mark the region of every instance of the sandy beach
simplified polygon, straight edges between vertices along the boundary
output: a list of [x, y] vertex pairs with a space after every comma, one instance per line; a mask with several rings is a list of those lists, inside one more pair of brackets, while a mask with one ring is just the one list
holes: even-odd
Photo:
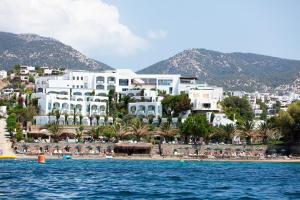
[[[271, 163], [300, 163], [300, 159], [205, 159], [193, 158], [185, 157], [181, 158], [177, 157], [171, 157], [151, 156], [153, 157], [147, 156], [115, 156], [112, 158], [107, 158], [104, 156], [72, 156], [72, 158], [70, 159], [77, 160], [146, 160], [161, 161], [165, 160], [166, 161], [195, 161], [216, 162], [250, 162]], [[17, 155], [17, 159], [26, 159], [37, 160], [37, 156], [19, 155]], [[58, 160], [65, 159], [61, 156], [45, 155], [46, 159], [53, 160]]]

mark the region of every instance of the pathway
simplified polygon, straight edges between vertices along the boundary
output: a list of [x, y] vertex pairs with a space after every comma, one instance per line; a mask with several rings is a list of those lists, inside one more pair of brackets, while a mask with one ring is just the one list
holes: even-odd
[[0, 153], [1, 155], [1, 149], [3, 153], [2, 155], [7, 155], [12, 156], [10, 155], [15, 155], [15, 154], [12, 148], [11, 147], [12, 144], [8, 137], [6, 135], [9, 133], [6, 130], [6, 121], [4, 118], [0, 119], [0, 150], [1, 148]]

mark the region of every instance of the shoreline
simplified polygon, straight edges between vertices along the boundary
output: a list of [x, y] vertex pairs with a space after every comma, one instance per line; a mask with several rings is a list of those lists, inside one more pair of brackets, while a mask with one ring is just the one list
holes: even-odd
[[[246, 162], [267, 163], [300, 163], [300, 159], [208, 159], [188, 158], [184, 158], [168, 157], [162, 158], [164, 157], [144, 157], [140, 156], [130, 157], [131, 156], [125, 157], [118, 156], [111, 158], [101, 157], [97, 156], [85, 157], [87, 156], [82, 157], [72, 156], [73, 157], [69, 160], [124, 160], [131, 161], [129, 160], [136, 161], [141, 160], [141, 161], [145, 160], [152, 161], [184, 161], [215, 162]], [[37, 156], [18, 156], [14, 159], [17, 160], [37, 160]], [[48, 160], [67, 160], [62, 157], [45, 155], [47, 161]]]

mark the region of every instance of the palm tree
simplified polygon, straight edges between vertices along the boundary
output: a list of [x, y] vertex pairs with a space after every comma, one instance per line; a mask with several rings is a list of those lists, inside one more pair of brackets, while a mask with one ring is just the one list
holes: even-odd
[[126, 124], [127, 123], [121, 122], [116, 122], [112, 125], [113, 131], [114, 131], [116, 136], [117, 136], [117, 138], [122, 140], [124, 136], [128, 135], [129, 134], [128, 127]]
[[84, 127], [83, 126], [79, 126], [78, 130], [77, 128], [76, 131], [76, 136], [75, 136], [78, 141], [79, 142], [80, 142], [83, 135]]
[[273, 126], [273, 124], [268, 121], [261, 123], [259, 127], [259, 131], [258, 131], [261, 138], [262, 136], [262, 140], [263, 144], [267, 144], [267, 140], [273, 136], [276, 132], [276, 130]]
[[53, 123], [48, 126], [48, 130], [50, 134], [50, 137], [51, 135], [54, 139], [54, 142], [58, 142], [58, 139], [61, 133], [61, 129], [60, 127], [57, 123]]
[[76, 108], [74, 106], [73, 115], [73, 125], [76, 125], [76, 116], [77, 116], [76, 112]]
[[149, 133], [149, 126], [142, 121], [142, 120], [138, 118], [135, 118], [131, 120], [128, 125], [128, 130], [130, 133], [131, 134], [135, 136], [138, 142], [141, 138]]
[[99, 123], [100, 115], [96, 115], [96, 119], [97, 125], [98, 127]]
[[92, 114], [90, 117], [89, 115], [90, 125], [91, 126], [92, 126], [92, 122], [94, 118], [94, 116]]
[[81, 113], [79, 116], [79, 124], [82, 125], [82, 123], [83, 115]]
[[56, 109], [54, 112], [56, 118], [56, 122], [58, 125], [60, 116], [60, 111]]
[[162, 155], [162, 150], [161, 146], [163, 142], [165, 139], [166, 138], [172, 138], [178, 134], [179, 132], [180, 131], [176, 128], [172, 128], [170, 124], [171, 123], [165, 122], [167, 123], [162, 123], [159, 128], [157, 131], [156, 129], [156, 133], [158, 133], [160, 137], [159, 150], [160, 155]]
[[64, 117], [65, 125], [69, 124], [68, 123], [68, 113], [64, 113]]
[[251, 144], [251, 140], [254, 135], [254, 130], [253, 132], [254, 126], [254, 125], [253, 121], [250, 121], [248, 120], [246, 121], [238, 127], [242, 134], [246, 139], [246, 142], [247, 144]]
[[231, 141], [236, 131], [236, 127], [232, 124], [226, 124], [226, 125], [222, 127], [224, 135], [225, 135], [225, 143], [227, 143]]
[[166, 138], [172, 138], [178, 134], [179, 132], [180, 131], [176, 128], [172, 128], [170, 124], [171, 123], [165, 122], [167, 123], [162, 123], [159, 128], [156, 132], [161, 136], [161, 141], [162, 141]]

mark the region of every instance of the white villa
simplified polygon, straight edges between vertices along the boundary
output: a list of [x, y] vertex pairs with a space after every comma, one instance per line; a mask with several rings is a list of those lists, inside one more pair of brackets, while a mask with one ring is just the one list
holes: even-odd
[[[130, 70], [126, 69], [118, 69], [101, 72], [92, 72], [76, 70], [72, 71], [66, 71], [64, 75], [60, 76], [46, 76], [36, 78], [36, 93], [33, 95], [39, 99], [40, 115], [47, 115], [54, 110], [60, 110], [60, 113], [66, 113], [70, 115], [74, 114], [81, 115], [86, 118], [99, 115], [102, 119], [106, 116], [108, 108], [108, 92], [113, 89], [120, 95], [129, 95], [135, 99], [135, 103], [129, 103], [128, 107], [129, 113], [138, 116], [147, 117], [151, 115], [155, 117], [162, 116], [162, 108], [161, 101], [164, 97], [158, 96], [159, 92], [164, 92], [171, 95], [176, 95], [183, 92], [188, 94], [191, 99], [194, 106], [192, 110], [215, 111], [221, 111], [218, 107], [218, 101], [222, 99], [223, 95], [223, 89], [216, 87], [210, 87], [203, 85], [196, 84], [196, 78], [185, 78], [175, 74], [137, 74]], [[140, 93], [143, 89], [143, 94]]]
[[194, 87], [189, 89], [188, 94], [192, 104], [193, 104], [192, 111], [195, 112], [219, 112], [221, 111], [221, 107], [219, 104], [220, 102], [223, 98], [223, 88], [219, 87], [208, 86], [205, 84], [201, 85], [197, 85]]

